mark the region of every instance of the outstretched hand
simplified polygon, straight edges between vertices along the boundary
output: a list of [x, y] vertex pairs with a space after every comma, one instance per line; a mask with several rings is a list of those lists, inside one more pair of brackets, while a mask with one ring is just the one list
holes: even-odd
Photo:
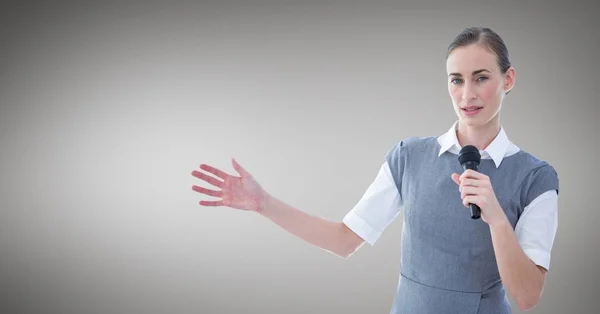
[[267, 195], [265, 191], [249, 172], [248, 172], [232, 157], [232, 166], [240, 176], [235, 176], [228, 174], [221, 170], [206, 164], [201, 164], [200, 169], [204, 170], [216, 176], [217, 178], [196, 170], [192, 171], [192, 175], [220, 189], [221, 190], [215, 190], [193, 185], [192, 189], [197, 192], [207, 195], [221, 198], [220, 200], [210, 201], [200, 201], [199, 204], [205, 206], [226, 206], [238, 209], [259, 212], [264, 205]]
[[464, 173], [460, 175], [456, 173], [451, 174], [452, 179], [458, 186], [463, 204], [465, 207], [469, 208], [469, 204], [477, 204], [481, 210], [481, 217], [484, 222], [491, 226], [500, 223], [507, 222], [507, 217], [500, 205], [494, 192], [491, 183], [490, 178], [486, 175], [468, 168]]

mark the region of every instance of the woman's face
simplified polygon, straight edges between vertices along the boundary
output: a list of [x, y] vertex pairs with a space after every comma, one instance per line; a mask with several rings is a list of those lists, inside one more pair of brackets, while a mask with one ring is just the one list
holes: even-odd
[[483, 47], [476, 44], [472, 44], [454, 50], [447, 59], [448, 89], [453, 103], [454, 109], [460, 121], [469, 126], [480, 126], [488, 124], [492, 120], [497, 119], [505, 93], [513, 87], [515, 72], [512, 66], [505, 74], [501, 73], [497, 61], [496, 55]]

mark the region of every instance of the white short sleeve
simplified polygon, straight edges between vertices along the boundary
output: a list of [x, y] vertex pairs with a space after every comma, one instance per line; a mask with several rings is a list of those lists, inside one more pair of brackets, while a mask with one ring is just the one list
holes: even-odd
[[345, 225], [372, 246], [380, 236], [384, 230], [401, 212], [401, 202], [400, 195], [392, 177], [391, 171], [387, 162], [384, 162], [375, 178], [362, 197], [354, 207], [342, 220]]
[[543, 267], [549, 270], [550, 264], [551, 251], [558, 225], [558, 196], [556, 190], [551, 190], [542, 194], [533, 200], [525, 209], [515, 227], [515, 233], [519, 243], [524, 252], [535, 264]]

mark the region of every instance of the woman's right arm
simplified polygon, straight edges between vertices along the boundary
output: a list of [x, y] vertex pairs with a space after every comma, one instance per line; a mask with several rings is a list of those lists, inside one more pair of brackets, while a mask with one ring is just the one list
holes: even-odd
[[351, 230], [343, 223], [328, 220], [305, 212], [299, 209], [295, 208], [268, 194], [252, 176], [232, 158], [232, 166], [241, 176], [233, 176], [211, 166], [204, 164], [200, 165], [201, 169], [213, 174], [218, 178], [216, 178], [196, 170], [192, 171], [192, 175], [221, 189], [213, 190], [195, 185], [191, 188], [197, 192], [208, 195], [221, 198], [221, 200], [213, 201], [200, 201], [199, 204], [205, 206], [225, 206], [243, 210], [253, 211], [269, 219], [282, 228], [309, 243], [343, 258], [347, 258], [363, 244], [364, 240]]
[[331, 221], [315, 215], [311, 215], [299, 209], [295, 208], [272, 196], [266, 194], [264, 205], [256, 212], [269, 219], [282, 228], [307, 242], [320, 248], [335, 254], [343, 258], [347, 258], [359, 248], [365, 241], [341, 222]]

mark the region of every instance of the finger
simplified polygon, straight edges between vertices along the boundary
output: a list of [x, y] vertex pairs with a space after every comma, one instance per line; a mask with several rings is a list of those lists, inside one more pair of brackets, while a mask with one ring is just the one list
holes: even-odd
[[221, 191], [217, 191], [209, 189], [195, 185], [193, 185], [192, 188], [195, 191], [208, 195], [217, 197], [221, 197], [223, 196], [223, 192]]
[[470, 207], [470, 204], [474, 204], [478, 206], [483, 210], [482, 205], [482, 199], [481, 195], [468, 195], [463, 199], [463, 203], [467, 208]]
[[222, 200], [218, 200], [220, 201], [200, 201], [199, 204], [205, 206], [222, 206], [224, 205]]
[[451, 177], [454, 182], [459, 185], [460, 185], [460, 175], [456, 173], [452, 173]]
[[463, 179], [470, 178], [479, 179], [483, 179], [484, 175], [481, 173], [471, 169], [466, 169], [460, 176], [461, 183]]
[[207, 175], [201, 172], [194, 170], [192, 173], [192, 175], [209, 183], [218, 187], [222, 187], [223, 186], [223, 182], [213, 177]]
[[222, 179], [226, 179], [229, 175], [226, 173], [222, 171], [211, 166], [205, 164], [201, 164], [200, 167], [202, 169], [213, 174]]
[[463, 199], [468, 196], [471, 195], [480, 195], [481, 191], [480, 188], [471, 186], [463, 186], [461, 192], [461, 198]]
[[466, 178], [461, 181], [461, 186], [465, 187], [466, 186], [473, 186], [477, 187], [481, 186], [481, 180], [478, 180], [470, 178]]
[[251, 175], [234, 159], [236, 158], [232, 158], [232, 165], [235, 170], [242, 176], [245, 177], [251, 177]]
[[470, 204], [478, 204], [478, 196], [476, 195], [467, 195], [467, 196], [463, 198], [463, 205], [468, 208]]

